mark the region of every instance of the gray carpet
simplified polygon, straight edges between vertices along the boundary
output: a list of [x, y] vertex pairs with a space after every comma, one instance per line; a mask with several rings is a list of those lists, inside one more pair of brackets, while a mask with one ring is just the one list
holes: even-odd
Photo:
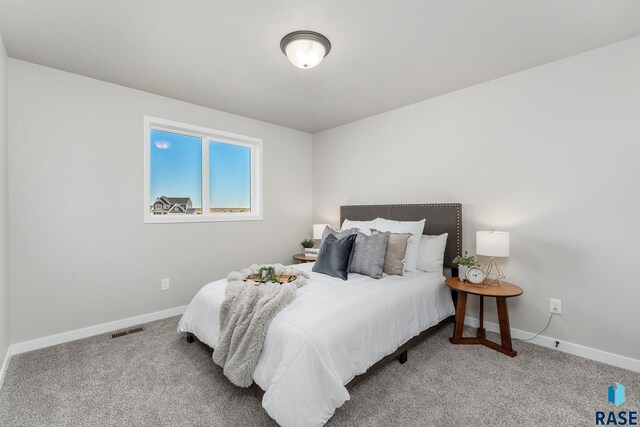
[[[0, 396], [0, 425], [5, 426], [263, 426], [275, 425], [251, 392], [231, 385], [211, 359], [211, 350], [199, 343], [189, 344], [176, 331], [177, 317], [147, 324], [144, 332], [113, 339], [107, 334], [15, 356], [12, 360]], [[513, 342], [520, 355], [510, 358], [481, 346], [453, 346], [447, 340], [453, 325], [448, 325], [409, 352], [407, 364], [391, 363], [351, 389], [351, 400], [337, 411], [328, 426], [399, 426], [572, 425], [594, 425], [594, 411], [613, 409], [607, 402], [607, 388], [614, 380], [626, 385], [627, 401], [618, 410], [638, 410], [640, 406], [640, 374], [613, 367], [519, 341]]]

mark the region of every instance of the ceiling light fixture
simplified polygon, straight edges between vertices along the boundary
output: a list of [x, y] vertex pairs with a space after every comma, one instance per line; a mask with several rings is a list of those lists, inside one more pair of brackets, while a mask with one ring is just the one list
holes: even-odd
[[311, 31], [295, 31], [284, 36], [280, 43], [281, 49], [293, 65], [299, 68], [305, 69], [309, 69], [318, 65], [331, 50], [331, 43], [326, 37], [319, 33]]

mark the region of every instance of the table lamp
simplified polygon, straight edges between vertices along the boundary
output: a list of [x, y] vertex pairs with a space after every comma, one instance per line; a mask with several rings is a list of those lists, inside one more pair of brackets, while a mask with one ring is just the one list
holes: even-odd
[[321, 240], [322, 238], [323, 232], [326, 227], [330, 225], [328, 224], [314, 224], [313, 227], [313, 239], [316, 240]]
[[[495, 257], [508, 257], [510, 248], [509, 241], [509, 232], [504, 232], [491, 230], [489, 231], [476, 231], [476, 255], [489, 256], [490, 259], [483, 269], [489, 282], [495, 284], [500, 284], [500, 280], [505, 278], [503, 273], [495, 261]], [[491, 279], [491, 273], [495, 271], [496, 277]]]

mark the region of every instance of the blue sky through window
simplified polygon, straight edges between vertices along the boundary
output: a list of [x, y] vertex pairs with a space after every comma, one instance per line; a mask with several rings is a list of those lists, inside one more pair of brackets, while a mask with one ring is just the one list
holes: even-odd
[[[202, 140], [198, 137], [151, 129], [150, 136], [150, 203], [154, 202], [159, 196], [178, 197], [190, 197], [194, 208], [202, 208]], [[211, 208], [251, 208], [251, 149], [248, 147], [211, 141], [209, 145], [209, 204]]]
[[210, 189], [209, 201], [211, 208], [251, 208], [251, 149], [247, 147], [217, 142], [210, 142], [209, 150], [210, 164]]
[[201, 138], [156, 130], [151, 130], [150, 141], [151, 146], [150, 165], [150, 202], [153, 203], [158, 196], [181, 197], [190, 197], [194, 208], [201, 208], [202, 164]]

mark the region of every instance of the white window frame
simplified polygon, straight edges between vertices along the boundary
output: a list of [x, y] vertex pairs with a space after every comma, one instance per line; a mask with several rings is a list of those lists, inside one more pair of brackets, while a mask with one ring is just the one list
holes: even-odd
[[[262, 163], [262, 153], [263, 143], [262, 139], [227, 132], [148, 116], [144, 116], [144, 129], [143, 146], [144, 160], [143, 219], [144, 223], [174, 223], [197, 222], [241, 221], [263, 220]], [[202, 211], [200, 215], [152, 215], [149, 209], [155, 201], [150, 200], [150, 172], [151, 130], [158, 130], [198, 137], [202, 139], [202, 193], [201, 197]], [[248, 147], [251, 151], [251, 212], [223, 213], [209, 213], [209, 148], [210, 142], [219, 142]]]

